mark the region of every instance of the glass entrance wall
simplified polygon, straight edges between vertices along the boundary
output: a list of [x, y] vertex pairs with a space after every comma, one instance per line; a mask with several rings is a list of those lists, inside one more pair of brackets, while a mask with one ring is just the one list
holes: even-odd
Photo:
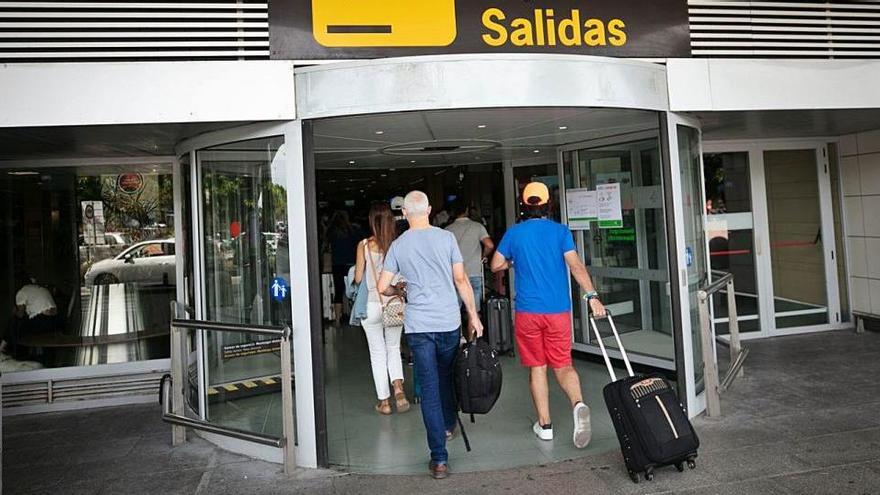
[[[201, 184], [201, 201], [204, 295], [201, 319], [226, 323], [279, 326], [292, 324], [287, 283], [290, 279], [290, 268], [287, 231], [287, 197], [284, 159], [284, 138], [279, 136], [225, 144], [198, 151], [197, 158]], [[263, 434], [281, 435], [281, 421], [279, 340], [240, 333], [205, 332], [204, 341], [207, 405], [207, 419], [218, 424]], [[276, 287], [279, 278], [286, 282]]]
[[[591, 222], [589, 229], [574, 230], [578, 246], [604, 302], [613, 314], [627, 352], [659, 359], [674, 367], [674, 343], [669, 298], [665, 288], [669, 278], [668, 273], [666, 231], [664, 211], [664, 193], [658, 136], [651, 138], [565, 152], [563, 158], [564, 174], [567, 180], [566, 189], [593, 189], [602, 184], [620, 184], [622, 224], [611, 228], [601, 228], [599, 222]], [[595, 340], [586, 322], [584, 304], [575, 304], [574, 325], [574, 342], [586, 346], [596, 346]], [[610, 335], [602, 340], [610, 348], [617, 348], [616, 340]], [[573, 286], [573, 301], [579, 301], [578, 288]]]

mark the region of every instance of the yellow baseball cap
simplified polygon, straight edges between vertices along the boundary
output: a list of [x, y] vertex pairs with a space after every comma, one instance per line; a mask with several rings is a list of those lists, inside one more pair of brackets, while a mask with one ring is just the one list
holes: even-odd
[[532, 182], [527, 184], [523, 192], [523, 198], [524, 203], [534, 206], [539, 206], [547, 204], [550, 198], [550, 194], [546, 185], [540, 182]]

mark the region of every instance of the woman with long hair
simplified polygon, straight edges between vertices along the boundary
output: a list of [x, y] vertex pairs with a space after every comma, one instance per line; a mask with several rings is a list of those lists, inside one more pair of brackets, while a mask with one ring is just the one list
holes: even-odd
[[402, 326], [394, 327], [384, 327], [383, 309], [387, 299], [378, 292], [377, 283], [382, 272], [385, 255], [397, 236], [396, 222], [389, 205], [385, 202], [372, 205], [369, 215], [369, 223], [373, 236], [363, 240], [358, 246], [355, 275], [355, 283], [366, 283], [369, 293], [367, 308], [367, 317], [361, 321], [368, 343], [373, 377], [378, 400], [375, 409], [379, 414], [387, 415], [392, 414], [390, 381], [393, 388], [395, 406], [399, 414], [411, 409], [403, 388], [403, 370], [400, 352]]

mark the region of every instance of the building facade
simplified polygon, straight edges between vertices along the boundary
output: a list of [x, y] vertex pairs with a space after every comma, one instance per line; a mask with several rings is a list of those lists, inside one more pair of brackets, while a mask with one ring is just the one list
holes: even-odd
[[[356, 213], [366, 202], [424, 188], [438, 207], [454, 195], [466, 197], [497, 233], [519, 219], [518, 189], [531, 180], [543, 180], [554, 192], [557, 219], [569, 225], [604, 297], [625, 328], [624, 341], [635, 363], [673, 376], [691, 415], [705, 409], [697, 292], [721, 272], [734, 273], [740, 329], [746, 339], [841, 330], [880, 313], [880, 225], [873, 215], [880, 190], [880, 97], [873, 89], [880, 80], [875, 41], [880, 3], [671, 1], [645, 9], [554, 1], [528, 12], [449, 1], [406, 15], [375, 20], [374, 12], [346, 12], [343, 5], [277, 2], [50, 4], [22, 1], [0, 7], [0, 178], [4, 272], [0, 284], [1, 304], [28, 312], [23, 286], [41, 287], [54, 302], [42, 328], [26, 313], [0, 323], [8, 347], [3, 375], [4, 415], [156, 400], [160, 377], [171, 369], [170, 325], [174, 318], [239, 326], [241, 334], [199, 330], [187, 334], [181, 355], [183, 413], [199, 421], [268, 437], [280, 435], [283, 419], [269, 398], [281, 395], [277, 341], [246, 330], [290, 326], [292, 338], [297, 463], [307, 468], [334, 464], [334, 410], [339, 409], [332, 336], [328, 338], [325, 273], [333, 270], [325, 233], [332, 209]], [[574, 304], [573, 347], [587, 360], [599, 352], [582, 306]], [[277, 460], [282, 450], [241, 439], [205, 434], [225, 447]], [[713, 326], [722, 342], [727, 331], [726, 302], [714, 300]], [[597, 206], [597, 190], [610, 194]]]

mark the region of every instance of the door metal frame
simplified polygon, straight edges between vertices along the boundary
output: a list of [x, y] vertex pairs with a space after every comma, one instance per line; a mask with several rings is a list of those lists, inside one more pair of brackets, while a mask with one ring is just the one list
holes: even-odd
[[[684, 392], [679, 394], [686, 399], [687, 410], [692, 417], [702, 412], [706, 406], [705, 391], [697, 393], [695, 371], [694, 339], [699, 337], [699, 329], [692, 326], [691, 311], [697, 311], [697, 307], [691, 308], [689, 292], [686, 253], [683, 247], [687, 245], [684, 228], [685, 222], [683, 198], [683, 190], [678, 143], [678, 125], [698, 130], [700, 148], [698, 152], [700, 163], [698, 169], [701, 191], [705, 189], [702, 160], [703, 153], [701, 123], [697, 118], [667, 111], [664, 122], [665, 128], [665, 141], [669, 160], [666, 168], [670, 181], [669, 190], [671, 190], [672, 220], [675, 242], [670, 244], [670, 253], [671, 293], [678, 297], [677, 312], [680, 330], [677, 334], [676, 347], [676, 361], [682, 365], [678, 370], [679, 386]], [[707, 271], [709, 270], [708, 242], [704, 235], [704, 255]], [[700, 208], [703, 225], [705, 226], [705, 209]]]

